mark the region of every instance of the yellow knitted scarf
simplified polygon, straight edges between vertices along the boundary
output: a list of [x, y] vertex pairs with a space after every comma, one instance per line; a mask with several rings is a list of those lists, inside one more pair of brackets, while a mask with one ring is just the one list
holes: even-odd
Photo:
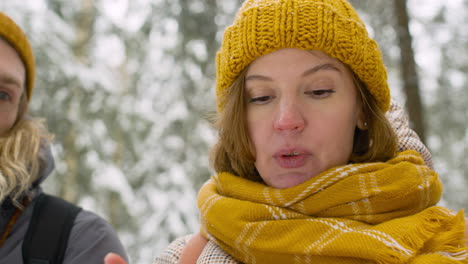
[[200, 191], [198, 201], [202, 226], [202, 233], [239, 261], [246, 263], [412, 263], [468, 263], [468, 252], [464, 242], [464, 223], [463, 212], [456, 214], [446, 208], [433, 206], [441, 197], [442, 185], [436, 173], [427, 167], [416, 151], [405, 151], [385, 163], [353, 164], [330, 169], [302, 184], [288, 189], [276, 189], [226, 173], [219, 173], [204, 185]]

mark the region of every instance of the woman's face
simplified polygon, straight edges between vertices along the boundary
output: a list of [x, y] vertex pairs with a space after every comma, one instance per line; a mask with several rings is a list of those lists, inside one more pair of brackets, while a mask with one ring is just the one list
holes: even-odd
[[289, 48], [279, 50], [259, 58], [252, 63], [247, 71], [245, 85], [247, 97], [247, 119], [249, 136], [252, 142], [256, 168], [264, 182], [270, 186], [277, 188], [288, 188], [302, 183], [322, 172], [333, 167], [347, 164], [352, 153], [354, 132], [359, 121], [362, 126], [360, 105], [351, 72], [341, 62], [318, 51], [307, 51], [296, 49]]
[[5, 135], [11, 128], [16, 121], [20, 99], [24, 89], [25, 77], [25, 68], [17, 52], [4, 40], [0, 38], [0, 137]]

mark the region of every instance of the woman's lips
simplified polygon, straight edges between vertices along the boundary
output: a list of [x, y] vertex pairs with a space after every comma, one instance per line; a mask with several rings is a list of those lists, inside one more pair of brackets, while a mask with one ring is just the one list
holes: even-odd
[[277, 163], [280, 167], [289, 169], [292, 168], [298, 168], [304, 166], [307, 160], [307, 159], [310, 155], [311, 154], [306, 151], [296, 150], [284, 150], [276, 152], [273, 156]]

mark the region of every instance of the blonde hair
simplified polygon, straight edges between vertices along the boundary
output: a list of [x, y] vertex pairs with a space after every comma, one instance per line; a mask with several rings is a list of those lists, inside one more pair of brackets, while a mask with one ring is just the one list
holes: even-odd
[[[252, 150], [252, 145], [248, 135], [246, 105], [247, 107], [247, 100], [245, 96], [245, 78], [248, 67], [246, 67], [239, 75], [228, 89], [224, 90], [219, 99], [224, 103], [224, 108], [218, 112], [217, 120], [215, 120], [215, 126], [218, 130], [219, 138], [211, 152], [211, 162], [216, 172], [228, 172], [241, 177], [255, 181], [262, 181], [260, 176], [254, 165], [255, 160]], [[357, 90], [367, 128], [366, 130], [361, 130], [356, 128], [352, 153], [350, 158], [350, 162], [368, 162], [385, 161], [395, 156], [397, 148], [397, 137], [376, 100], [368, 90], [365, 85], [352, 70], [354, 84]]]
[[53, 136], [46, 130], [43, 120], [37, 120], [25, 118], [25, 114], [27, 109], [27, 98], [22, 96], [18, 114], [17, 120], [7, 135], [0, 137], [0, 202], [3, 202], [8, 196], [16, 207], [21, 208], [21, 199], [31, 186], [31, 185], [38, 177], [39, 172], [42, 165], [45, 161], [44, 155], [41, 151], [49, 144]]

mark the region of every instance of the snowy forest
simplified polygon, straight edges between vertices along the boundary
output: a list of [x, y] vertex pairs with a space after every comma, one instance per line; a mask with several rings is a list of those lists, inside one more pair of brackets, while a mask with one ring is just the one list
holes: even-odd
[[[231, 21], [242, 0], [18, 0], [0, 0], [0, 9], [17, 21], [30, 37], [36, 56], [37, 76], [30, 112], [32, 116], [45, 118], [49, 129], [54, 133], [53, 150], [57, 169], [44, 185], [47, 191], [95, 212], [107, 219], [117, 230], [129, 254], [132, 263], [149, 263], [176, 237], [198, 230], [197, 191], [213, 172], [209, 165], [208, 154], [217, 137], [210, 120], [216, 109], [214, 98], [215, 71], [214, 60], [224, 29]], [[468, 93], [463, 89], [468, 89], [468, 0], [352, 0], [353, 4], [367, 25], [369, 33], [379, 44], [383, 52], [393, 96], [410, 114], [412, 124], [432, 153], [436, 170], [440, 175], [445, 187], [442, 204], [456, 210], [468, 207], [468, 155]]]

